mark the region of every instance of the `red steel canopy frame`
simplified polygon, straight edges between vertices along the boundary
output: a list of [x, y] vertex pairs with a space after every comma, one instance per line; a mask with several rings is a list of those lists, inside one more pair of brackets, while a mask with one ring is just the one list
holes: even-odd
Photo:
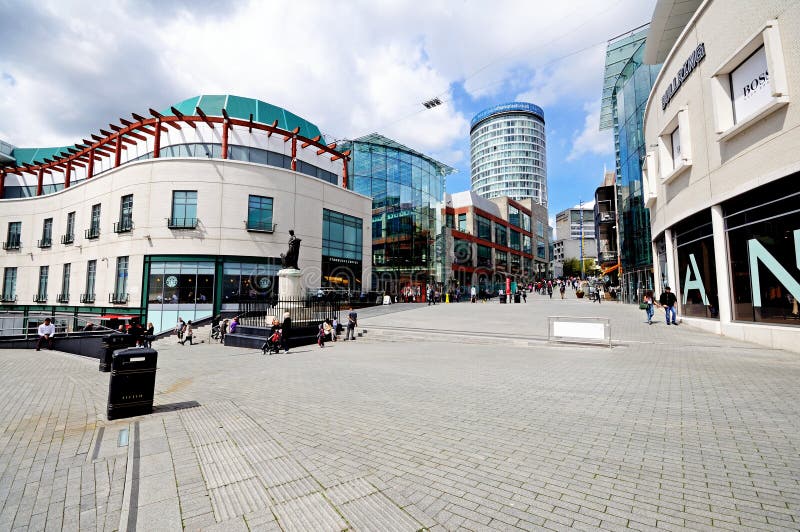
[[330, 161], [343, 160], [343, 174], [342, 187], [347, 189], [348, 183], [347, 165], [351, 151], [339, 152], [335, 150], [337, 144], [323, 145], [319, 136], [310, 139], [298, 134], [299, 128], [289, 132], [277, 127], [277, 120], [270, 125], [230, 117], [225, 109], [221, 110], [224, 116], [220, 117], [207, 115], [197, 108], [198, 116], [185, 116], [173, 107], [174, 116], [164, 115], [152, 109], [148, 109], [153, 118], [147, 118], [132, 112], [135, 122], [125, 119], [120, 119], [121, 126], [110, 124], [111, 132], [100, 129], [101, 136], [91, 135], [92, 140], [84, 140], [73, 148], [68, 149], [69, 154], [52, 160], [46, 159], [39, 164], [0, 168], [0, 200], [3, 196], [6, 175], [13, 173], [19, 175], [26, 173], [37, 175], [37, 196], [43, 195], [43, 176], [53, 170], [63, 172], [65, 177], [64, 188], [70, 188], [72, 167], [86, 167], [87, 179], [94, 176], [94, 162], [102, 160], [102, 157], [114, 157], [114, 168], [120, 166], [122, 150], [127, 150], [127, 144], [135, 144], [135, 139], [146, 140], [145, 134], [154, 137], [153, 159], [159, 158], [161, 143], [161, 132], [169, 131], [164, 125], [180, 130], [184, 124], [196, 129], [196, 122], [202, 122], [214, 129], [214, 124], [222, 124], [222, 159], [228, 159], [228, 130], [234, 126], [239, 126], [268, 132], [268, 137], [274, 134], [284, 136], [284, 142], [292, 141], [292, 156], [291, 169], [296, 171], [297, 143], [301, 142], [300, 149], [315, 147], [317, 156], [327, 153], [331, 155]]

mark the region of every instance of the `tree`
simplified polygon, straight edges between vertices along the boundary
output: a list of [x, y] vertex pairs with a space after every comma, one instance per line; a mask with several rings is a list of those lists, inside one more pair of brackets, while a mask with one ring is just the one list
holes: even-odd
[[565, 258], [563, 264], [563, 275], [566, 277], [580, 275], [580, 259], [573, 257]]

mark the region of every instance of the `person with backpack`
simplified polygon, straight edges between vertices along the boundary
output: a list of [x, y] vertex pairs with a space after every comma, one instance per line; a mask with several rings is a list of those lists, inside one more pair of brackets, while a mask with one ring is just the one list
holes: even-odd
[[183, 339], [186, 327], [186, 324], [182, 318], [183, 317], [179, 317], [175, 329], [175, 331], [178, 337], [178, 340], [179, 344], [182, 339]]

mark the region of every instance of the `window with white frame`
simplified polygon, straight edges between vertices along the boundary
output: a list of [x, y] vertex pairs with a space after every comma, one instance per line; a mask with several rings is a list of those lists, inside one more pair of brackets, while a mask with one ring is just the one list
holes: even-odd
[[712, 98], [715, 121], [715, 128], [720, 141], [727, 140], [775, 111], [788, 104], [789, 98], [787, 77], [777, 20], [770, 20], [727, 59], [722, 64], [712, 76]]
[[692, 166], [691, 144], [688, 108], [683, 107], [676, 114], [666, 125], [659, 136], [658, 142], [659, 150], [659, 172], [662, 182], [666, 184], [670, 182]]

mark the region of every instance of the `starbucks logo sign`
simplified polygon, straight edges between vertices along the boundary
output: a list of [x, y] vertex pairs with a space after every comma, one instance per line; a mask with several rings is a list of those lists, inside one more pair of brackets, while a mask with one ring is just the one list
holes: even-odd
[[171, 275], [165, 279], [165, 283], [167, 287], [173, 288], [177, 286], [178, 282], [177, 276]]
[[269, 288], [271, 284], [271, 280], [267, 277], [263, 277], [259, 279], [258, 284], [261, 289], [267, 289]]

